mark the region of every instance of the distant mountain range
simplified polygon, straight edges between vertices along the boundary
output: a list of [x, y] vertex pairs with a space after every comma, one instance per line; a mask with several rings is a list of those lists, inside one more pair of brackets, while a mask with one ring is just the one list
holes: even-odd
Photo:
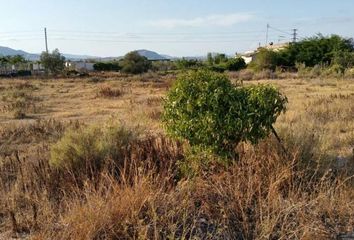
[[[22, 50], [16, 50], [11, 48], [5, 47], [0, 46], [0, 56], [11, 56], [20, 55], [24, 57], [26, 59], [32, 61], [36, 61], [40, 59], [40, 54], [35, 54], [26, 52]], [[122, 57], [123, 56], [115, 57], [109, 57], [103, 58], [94, 56], [82, 55], [67, 54], [63, 54], [67, 60], [84, 60], [91, 59], [105, 61], [109, 61], [115, 59], [121, 59]], [[150, 50], [141, 49], [136, 51], [142, 56], [144, 56], [150, 60], [160, 60], [171, 59], [175, 59], [177, 58], [166, 55], [162, 55]]]
[[140, 54], [138, 55], [144, 56], [150, 60], [158, 60], [173, 59], [173, 57], [166, 55], [162, 55], [157, 53], [153, 51], [147, 50], [141, 49], [143, 50], [138, 50], [136, 51]]
[[22, 50], [16, 50], [6, 47], [4, 47], [0, 46], [0, 56], [11, 56], [20, 55], [24, 57], [25, 59], [33, 61], [39, 60], [39, 54], [34, 54], [28, 53]]

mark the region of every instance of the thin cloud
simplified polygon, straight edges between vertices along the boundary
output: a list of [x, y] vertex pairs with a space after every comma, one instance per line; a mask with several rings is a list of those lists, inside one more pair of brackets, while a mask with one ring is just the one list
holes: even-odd
[[349, 23], [354, 21], [354, 18], [353, 18], [349, 16], [337, 16], [335, 17], [328, 17], [310, 18], [298, 18], [295, 23], [299, 25], [302, 24], [306, 24], [306, 26], [313, 25], [335, 24], [345, 23]]
[[166, 19], [151, 21], [149, 23], [150, 26], [161, 27], [166, 28], [189, 27], [193, 27], [214, 26], [227, 27], [232, 26], [239, 23], [248, 21], [253, 19], [254, 15], [247, 13], [236, 13], [232, 14], [217, 14], [211, 15], [204, 17], [200, 17], [189, 19]]

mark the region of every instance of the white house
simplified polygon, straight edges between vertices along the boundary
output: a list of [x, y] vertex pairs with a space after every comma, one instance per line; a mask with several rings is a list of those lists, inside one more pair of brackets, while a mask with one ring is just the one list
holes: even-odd
[[[245, 63], [248, 64], [254, 60], [255, 56], [257, 53], [256, 49], [255, 51], [248, 51], [241, 55], [241, 58], [244, 59]], [[238, 57], [237, 55], [236, 57]]]
[[[254, 60], [260, 48], [257, 49], [252, 51], [248, 51], [241, 55], [240, 54], [241, 59], [242, 57], [247, 65], [248, 64]], [[275, 51], [276, 52], [280, 51], [284, 49], [288, 46], [289, 46], [289, 43], [284, 43], [276, 44], [270, 43], [269, 45], [265, 47], [266, 49]], [[236, 57], [238, 57], [240, 56], [238, 54]]]
[[73, 69], [77, 71], [93, 71], [94, 69], [94, 63], [90, 63], [82, 61], [74, 61], [72, 62], [70, 61], [65, 63], [65, 67], [68, 68]]

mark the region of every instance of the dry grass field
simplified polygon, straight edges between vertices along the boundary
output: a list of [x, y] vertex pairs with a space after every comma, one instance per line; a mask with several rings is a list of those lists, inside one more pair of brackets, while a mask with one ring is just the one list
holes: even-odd
[[[279, 118], [275, 126], [287, 151], [283, 153], [277, 141], [271, 136], [256, 146], [242, 143], [240, 161], [226, 170], [221, 165], [190, 180], [177, 175], [178, 161], [188, 157], [184, 152], [182, 144], [166, 138], [160, 120], [163, 98], [175, 79], [173, 75], [147, 75], [142, 76], [102, 75], [73, 79], [0, 79], [0, 240], [14, 237], [38, 239], [296, 239], [335, 239], [339, 234], [354, 231], [354, 185], [352, 179], [354, 172], [354, 79], [291, 79], [248, 81], [243, 84], [274, 84], [288, 97], [289, 102], [287, 112]], [[61, 171], [52, 167], [48, 162], [51, 147], [61, 138], [67, 129], [79, 132], [81, 128], [92, 125], [104, 128], [109, 121], [123, 126], [139, 135], [119, 153], [117, 159], [110, 159], [104, 167], [82, 169], [78, 172]]]

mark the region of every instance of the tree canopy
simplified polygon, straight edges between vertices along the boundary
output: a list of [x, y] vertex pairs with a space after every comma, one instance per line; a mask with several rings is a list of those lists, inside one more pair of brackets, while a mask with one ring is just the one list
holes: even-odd
[[354, 44], [352, 39], [343, 38], [337, 35], [333, 35], [328, 37], [321, 35], [317, 35], [317, 36], [305, 39], [299, 42], [290, 44], [287, 48], [279, 52], [278, 57], [278, 65], [289, 66], [295, 66], [296, 63], [304, 63], [308, 67], [312, 67], [320, 64], [330, 66], [334, 61], [335, 57], [342, 53], [349, 53], [354, 51]]
[[145, 57], [140, 55], [137, 51], [134, 51], [127, 54], [126, 54], [121, 62], [122, 72], [134, 74], [138, 74], [146, 72], [150, 69], [151, 69], [152, 65], [150, 61]]
[[56, 49], [51, 53], [43, 52], [40, 57], [40, 60], [46, 71], [52, 74], [57, 74], [63, 71], [65, 62], [65, 57], [61, 55], [58, 49]]
[[178, 138], [188, 140], [191, 146], [195, 146], [204, 149], [210, 150], [217, 154], [228, 155], [232, 154], [235, 146], [241, 141], [249, 141], [254, 143], [268, 135], [272, 126], [281, 112], [285, 110], [287, 99], [272, 86], [264, 85], [250, 86], [246, 87], [240, 86], [234, 86], [225, 75], [207, 71], [200, 70], [187, 73], [179, 77], [170, 91], [167, 96], [164, 107], [163, 120], [169, 134]]

